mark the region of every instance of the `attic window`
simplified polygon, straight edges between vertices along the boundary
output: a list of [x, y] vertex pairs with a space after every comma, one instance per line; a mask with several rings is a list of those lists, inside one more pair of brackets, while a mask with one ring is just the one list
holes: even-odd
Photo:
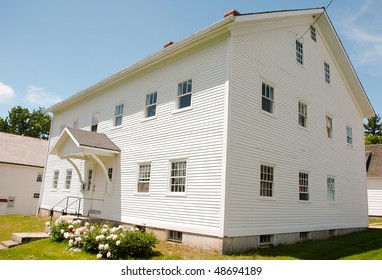
[[312, 25], [310, 25], [310, 29], [311, 39], [316, 42], [317, 41], [316, 32], [316, 28]]
[[7, 207], [10, 208], [14, 208], [15, 201], [15, 197], [11, 196], [13, 197], [8, 197], [8, 202]]
[[296, 60], [299, 64], [303, 65], [304, 64], [303, 61], [303, 43], [298, 40], [296, 40]]

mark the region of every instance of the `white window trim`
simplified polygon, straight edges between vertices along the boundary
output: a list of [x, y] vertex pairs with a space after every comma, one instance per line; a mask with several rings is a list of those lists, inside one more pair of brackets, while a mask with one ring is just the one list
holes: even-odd
[[[194, 89], [195, 85], [194, 81], [194, 77], [189, 77], [191, 78], [179, 80], [176, 84], [176, 93], [175, 97], [173, 110], [173, 114], [180, 113], [186, 111], [192, 110], [193, 109], [193, 105], [194, 93], [195, 93]], [[190, 106], [182, 108], [179, 108], [179, 99], [178, 90], [179, 84], [184, 82], [188, 82], [190, 80], [192, 81], [192, 85], [191, 92], [188, 93], [184, 95], [186, 95], [190, 94], [191, 96], [191, 101]]]
[[[58, 188], [59, 176], [59, 172], [60, 174], [59, 170], [53, 170], [53, 175], [52, 186], [52, 190], [57, 190]], [[57, 180], [55, 180], [55, 173], [57, 173]]]
[[[145, 94], [144, 102], [143, 119], [143, 120], [147, 121], [148, 120], [155, 119], [157, 117], [158, 101], [158, 90], [154, 90], [147, 94]], [[154, 94], [155, 92], [156, 96], [156, 102], [150, 105], [148, 105], [146, 104], [147, 98], [147, 96]], [[155, 105], [155, 114], [156, 115], [148, 117], [147, 115], [149, 106], [150, 107], [152, 106]]]
[[[354, 138], [353, 127], [349, 125], [346, 125], [346, 142], [347, 146], [353, 148], [354, 144]], [[348, 142], [348, 128], [350, 128], [352, 133], [351, 138], [351, 143]]]
[[[181, 157], [179, 158], [173, 158], [168, 161], [168, 176], [167, 191], [166, 196], [172, 196], [183, 197], [187, 196], [188, 185], [189, 167], [189, 161], [187, 157]], [[172, 163], [175, 162], [182, 162], [180, 161], [185, 161], [187, 166], [186, 167], [185, 189], [185, 191], [183, 192], [171, 192], [171, 177]]]
[[[259, 166], [259, 185], [258, 196], [260, 200], [275, 200], [276, 198], [276, 165], [268, 163], [262, 162], [261, 162]], [[260, 195], [261, 191], [261, 166], [273, 167], [273, 177], [272, 192], [272, 196], [262, 196]]]
[[[325, 118], [325, 134], [327, 139], [333, 141], [334, 141], [334, 119], [333, 115], [329, 114], [331, 113], [326, 113]], [[332, 137], [328, 137], [327, 126], [327, 119], [328, 117], [331, 118], [331, 126], [332, 124], [331, 131]]]
[[[295, 46], [295, 62], [299, 65], [303, 67], [305, 66], [305, 62], [304, 49], [304, 43], [300, 41], [302, 40], [300, 39], [295, 39], [294, 48]], [[301, 44], [302, 48], [302, 54], [301, 52], [302, 59], [301, 57], [302, 62], [301, 64], [298, 60], [298, 53], [300, 52], [297, 52], [297, 42], [299, 42]]]
[[[323, 65], [324, 67], [324, 80], [327, 85], [331, 85], [332, 81], [332, 77], [331, 64], [326, 61], [325, 60]], [[328, 65], [328, 71], [329, 69], [328, 74], [326, 70], [327, 70], [326, 65]], [[328, 80], [330, 81], [327, 81], [327, 73], [328, 75]]]
[[[299, 128], [306, 130], [309, 130], [309, 106], [309, 102], [306, 101], [302, 99], [298, 99], [297, 106], [297, 112], [298, 120], [297, 124]], [[300, 125], [300, 118], [299, 103], [306, 105], [306, 110], [305, 123], [306, 125], [304, 126]]]
[[[326, 178], [327, 194], [327, 202], [330, 204], [335, 204], [337, 201], [336, 183], [336, 177], [331, 175], [327, 175]], [[334, 200], [329, 200], [329, 199], [328, 190], [329, 192], [328, 185], [328, 181], [329, 177], [330, 179], [334, 179]]]
[[[302, 203], [307, 203], [311, 202], [311, 173], [308, 171], [303, 170], [299, 170], [298, 177], [298, 201]], [[300, 173], [303, 173], [308, 175], [308, 191], [306, 192], [302, 192], [308, 194], [308, 199], [306, 200], [301, 200], [300, 197], [300, 181], [299, 183], [300, 177]]]
[[[121, 102], [117, 104], [116, 103], [113, 109], [113, 128], [116, 128], [123, 127], [124, 121], [123, 123], [124, 114], [125, 116], [126, 107], [124, 102]], [[118, 106], [120, 106], [123, 105], [123, 109], [122, 114], [118, 115], [116, 115], [116, 110]], [[118, 117], [120, 116], [122, 117], [121, 122], [121, 124], [120, 125], [116, 125], [116, 118]]]
[[[136, 174], [137, 174], [136, 178], [135, 189], [134, 193], [135, 195], [144, 196], [149, 196], [151, 192], [152, 171], [152, 162], [150, 161], [142, 161], [144, 162], [139, 162], [137, 165], [137, 169]], [[148, 192], [138, 192], [138, 185], [140, 181], [139, 182], [140, 176], [140, 166], [143, 165], [150, 165], [150, 175], [149, 188]]]
[[[71, 169], [66, 169], [65, 177], [65, 181], [64, 190], [70, 190], [71, 188], [72, 181], [73, 175], [73, 170]], [[70, 174], [69, 187], [67, 187], [68, 179], [68, 175], [70, 171]]]
[[[96, 112], [92, 114], [91, 119], [90, 131], [92, 131], [92, 127], [96, 125], [97, 125], [96, 133], [97, 132], [98, 132], [99, 125], [100, 113], [98, 112]], [[94, 116], [97, 116], [96, 121], [97, 119], [97, 123], [95, 125], [93, 121], [95, 120]]]

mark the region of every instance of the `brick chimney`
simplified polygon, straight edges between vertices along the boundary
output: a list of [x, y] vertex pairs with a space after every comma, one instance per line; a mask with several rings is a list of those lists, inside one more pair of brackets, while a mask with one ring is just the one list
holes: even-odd
[[233, 10], [228, 11], [224, 14], [224, 18], [234, 15], [235, 16], [241, 15], [237, 10], [233, 9]]
[[164, 44], [164, 48], [165, 48], [175, 43], [172, 41], [170, 41]]

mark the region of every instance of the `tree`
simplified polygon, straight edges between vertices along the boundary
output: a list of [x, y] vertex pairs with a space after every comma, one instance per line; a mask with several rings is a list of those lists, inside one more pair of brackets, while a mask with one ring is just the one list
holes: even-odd
[[22, 108], [21, 106], [16, 106], [11, 109], [8, 113], [8, 117], [4, 119], [0, 117], [0, 131], [15, 134], [33, 137], [37, 138], [46, 139], [49, 137], [49, 133], [51, 120], [51, 116], [43, 114], [43, 108], [35, 109], [31, 112], [26, 108]]
[[376, 116], [367, 119], [367, 123], [365, 124], [364, 125], [364, 130], [367, 135], [377, 135], [381, 136], [382, 134], [382, 127], [381, 118], [378, 113]]

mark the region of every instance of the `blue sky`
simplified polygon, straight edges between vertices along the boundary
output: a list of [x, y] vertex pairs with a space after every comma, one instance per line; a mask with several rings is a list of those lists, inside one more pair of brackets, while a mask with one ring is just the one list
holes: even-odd
[[[163, 48], [163, 44], [168, 41], [178, 41], [222, 19], [224, 12], [235, 9], [242, 13], [258, 12], [275, 10], [326, 7], [331, 0], [195, 0], [191, 1], [175, 0], [91, 0], [23, 0], [0, 0], [0, 117], [6, 117], [11, 108], [18, 105], [31, 109], [46, 108], [70, 96], [131, 65]], [[328, 9], [329, 16], [347, 52], [376, 112], [382, 114], [382, 95], [380, 83], [382, 74], [382, 0], [334, 0]]]

